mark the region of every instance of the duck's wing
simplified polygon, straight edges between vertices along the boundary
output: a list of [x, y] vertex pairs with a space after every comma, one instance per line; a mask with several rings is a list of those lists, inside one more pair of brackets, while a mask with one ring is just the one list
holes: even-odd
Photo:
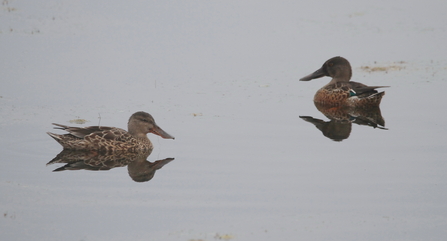
[[380, 88], [385, 88], [390, 86], [368, 86], [364, 84], [357, 82], [355, 82], [351, 81], [350, 83], [349, 81], [350, 87], [353, 91], [354, 91], [356, 95], [360, 95], [366, 93], [375, 93], [379, 92], [375, 89]]
[[99, 137], [103, 139], [116, 140], [120, 141], [121, 140], [126, 140], [131, 137], [129, 133], [123, 129], [112, 127], [100, 126], [78, 127], [72, 127], [64, 125], [53, 123], [53, 125], [58, 126], [54, 129], [61, 129], [66, 131], [70, 134], [78, 138], [84, 139], [86, 137], [95, 138]]

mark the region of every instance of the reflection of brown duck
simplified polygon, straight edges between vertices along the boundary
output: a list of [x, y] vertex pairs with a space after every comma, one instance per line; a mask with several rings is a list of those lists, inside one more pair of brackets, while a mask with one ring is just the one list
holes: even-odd
[[166, 159], [158, 160], [152, 163], [146, 160], [142, 161], [138, 161], [129, 163], [128, 168], [128, 172], [130, 177], [136, 182], [146, 182], [150, 180], [154, 177], [156, 171], [160, 169], [165, 165], [174, 160], [174, 158], [164, 158]]
[[58, 163], [67, 163], [67, 164], [54, 170], [54, 172], [68, 170], [91, 170], [95, 171], [104, 170], [109, 170], [113, 168], [128, 166], [128, 172], [132, 179], [137, 182], [144, 182], [152, 179], [156, 171], [175, 158], [168, 158], [156, 161], [152, 163], [146, 160], [150, 153], [150, 151], [142, 152], [123, 152], [101, 153], [90, 151], [62, 150], [54, 159], [50, 161], [47, 165]]
[[323, 135], [335, 141], [341, 141], [349, 137], [352, 127], [352, 123], [369, 126], [375, 128], [384, 129], [385, 122], [381, 114], [380, 108], [378, 106], [369, 108], [341, 107], [329, 107], [315, 103], [317, 109], [325, 115], [331, 121], [325, 121], [308, 116], [299, 116], [304, 120], [313, 124], [323, 133]]
[[164, 138], [174, 139], [175, 138], [162, 130], [155, 122], [152, 116], [145, 112], [140, 111], [133, 114], [128, 121], [128, 131], [118, 128], [101, 126], [79, 127], [71, 127], [59, 124], [55, 124], [57, 129], [61, 129], [66, 131], [69, 133], [61, 135], [48, 132], [47, 133], [63, 146], [64, 149], [89, 151], [89, 150], [105, 152], [124, 151], [146, 151], [152, 149], [152, 144], [146, 135], [149, 133], [153, 133]]

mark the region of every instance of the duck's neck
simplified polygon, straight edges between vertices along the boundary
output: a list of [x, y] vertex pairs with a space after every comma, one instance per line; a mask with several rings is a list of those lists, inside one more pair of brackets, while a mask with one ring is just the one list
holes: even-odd
[[142, 134], [134, 136], [135, 138], [145, 140], [149, 140], [147, 136], [148, 135]]
[[138, 139], [144, 139], [144, 140], [148, 139], [148, 138], [146, 134], [140, 132], [136, 132], [132, 130], [127, 131], [135, 138]]
[[327, 84], [330, 85], [338, 83], [344, 83], [349, 82], [350, 78], [345, 78], [347, 77], [339, 78], [335, 77]]
[[339, 71], [336, 71], [334, 76], [330, 83], [331, 84], [339, 83], [344, 82], [349, 82], [352, 76], [352, 71], [350, 66], [340, 66], [338, 70]]

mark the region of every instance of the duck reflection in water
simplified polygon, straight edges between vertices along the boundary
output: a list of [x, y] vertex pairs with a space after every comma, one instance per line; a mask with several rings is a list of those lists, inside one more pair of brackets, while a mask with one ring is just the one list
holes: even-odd
[[380, 107], [378, 106], [368, 108], [348, 107], [330, 107], [316, 103], [315, 104], [317, 109], [327, 117], [331, 121], [325, 121], [308, 116], [299, 116], [304, 120], [313, 124], [323, 133], [323, 135], [335, 141], [341, 141], [348, 138], [350, 135], [352, 127], [352, 123], [363, 125], [386, 130], [385, 126], [385, 122], [381, 114]]
[[54, 124], [56, 129], [62, 129], [69, 133], [63, 134], [57, 134], [46, 132], [63, 147], [63, 151], [59, 154], [51, 161], [46, 165], [57, 163], [68, 163], [64, 166], [56, 169], [53, 171], [74, 170], [109, 170], [116, 167], [122, 167], [127, 165], [129, 174], [134, 181], [139, 182], [148, 181], [152, 179], [156, 171], [174, 159], [175, 158], [168, 158], [152, 163], [146, 160], [153, 148], [152, 142], [148, 139], [147, 134], [152, 133], [160, 136], [166, 139], [175, 139], [159, 127], [151, 115], [142, 111], [134, 113], [129, 119], [128, 124], [128, 131], [114, 127], [97, 126], [83, 127], [72, 127], [58, 124]]
[[154, 177], [156, 171], [160, 169], [165, 165], [174, 160], [174, 158], [167, 158], [162, 160], [158, 160], [152, 163], [146, 160], [149, 155], [150, 155], [151, 151], [139, 152], [124, 152], [104, 153], [92, 151], [64, 150], [53, 159], [47, 165], [58, 163], [65, 163], [67, 164], [52, 171], [57, 172], [67, 170], [83, 170], [100, 171], [109, 170], [114, 168], [127, 166], [129, 175], [135, 182], [146, 182], [150, 180]]

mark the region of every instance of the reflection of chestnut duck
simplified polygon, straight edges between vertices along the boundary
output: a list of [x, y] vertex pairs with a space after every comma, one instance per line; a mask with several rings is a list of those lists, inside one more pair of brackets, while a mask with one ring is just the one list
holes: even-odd
[[299, 116], [304, 120], [313, 124], [321, 131], [322, 131], [323, 135], [335, 141], [341, 141], [348, 138], [351, 132], [352, 127], [352, 123], [370, 126], [374, 128], [384, 129], [385, 122], [383, 118], [379, 107], [365, 108], [339, 107], [329, 107], [315, 103], [318, 110], [324, 114], [331, 121], [325, 121], [308, 116]]
[[349, 62], [345, 58], [339, 57], [335, 57], [326, 61], [321, 68], [316, 71], [315, 72], [300, 79], [302, 81], [306, 81], [327, 76], [332, 77], [332, 80], [326, 85], [317, 91], [314, 97], [314, 102], [320, 104], [328, 106], [345, 106], [358, 107], [379, 106], [382, 98], [385, 92], [378, 92], [375, 88], [389, 87], [387, 86], [368, 86], [361, 83], [350, 81], [352, 74], [352, 70]]
[[145, 112], [135, 112], [130, 118], [128, 124], [128, 131], [114, 127], [95, 126], [85, 127], [71, 127], [52, 123], [57, 126], [56, 129], [61, 129], [70, 133], [61, 135], [48, 132], [47, 133], [63, 146], [64, 149], [77, 150], [92, 150], [104, 152], [125, 151], [139, 151], [152, 150], [153, 146], [147, 135], [149, 132], [160, 136], [164, 138], [174, 139], [175, 138], [162, 130], [155, 122], [152, 116]]
[[101, 153], [93, 151], [62, 150], [54, 159], [50, 161], [47, 165], [58, 163], [67, 163], [67, 164], [54, 170], [55, 172], [67, 170], [90, 170], [94, 171], [105, 170], [109, 170], [113, 168], [128, 166], [128, 172], [130, 177], [137, 182], [143, 182], [151, 180], [154, 176], [155, 172], [174, 159], [175, 158], [168, 158], [156, 161], [152, 163], [146, 160], [150, 153], [150, 151], [142, 152], [123, 152]]
[[300, 116], [300, 118], [315, 125], [323, 134], [325, 136], [335, 141], [341, 141], [348, 138], [350, 134], [352, 127], [352, 126], [351, 122], [341, 122], [333, 120], [329, 121], [325, 121], [311, 117], [312, 116]]
[[365, 125], [370, 126], [375, 128], [377, 127], [381, 129], [385, 126], [385, 121], [381, 114], [380, 107], [377, 106], [368, 108], [344, 107], [329, 107], [316, 103], [315, 104], [316, 108], [328, 118], [332, 120], [340, 121], [342, 122], [346, 121], [355, 123], [361, 125]]

